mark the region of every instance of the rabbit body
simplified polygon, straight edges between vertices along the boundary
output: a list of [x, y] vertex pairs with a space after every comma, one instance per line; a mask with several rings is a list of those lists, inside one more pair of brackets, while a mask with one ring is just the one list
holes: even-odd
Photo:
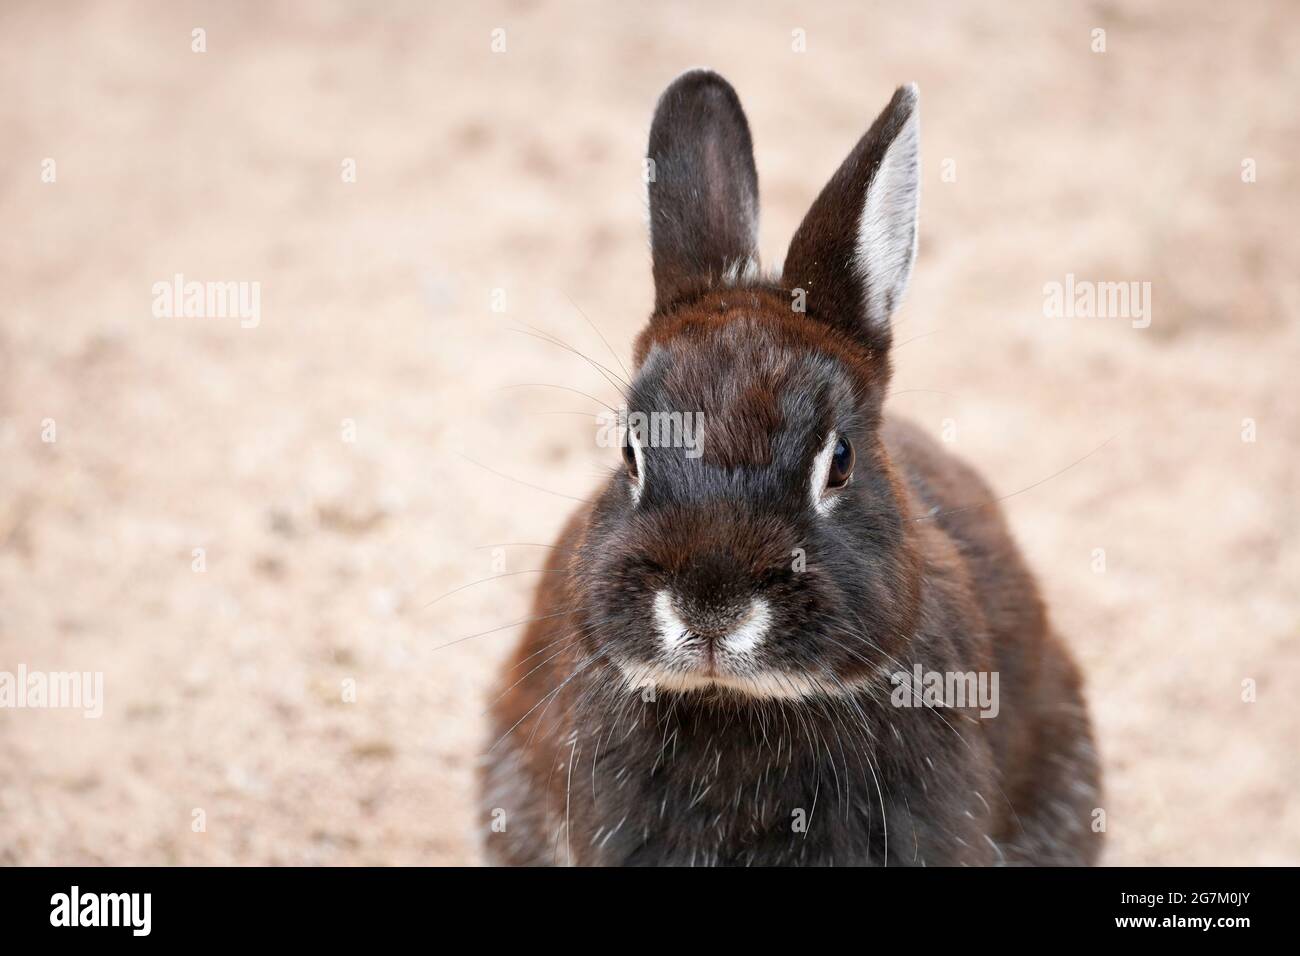
[[1098, 854], [1099, 769], [1078, 671], [1051, 627], [1038, 591], [986, 483], [921, 430], [882, 411], [889, 380], [890, 318], [906, 286], [915, 252], [918, 131], [915, 88], [902, 88], [823, 190], [796, 234], [780, 275], [764, 279], [756, 268], [757, 185], [747, 124], [733, 90], [717, 75], [699, 70], [677, 79], [660, 100], [650, 138], [650, 204], [656, 307], [636, 346], [628, 409], [701, 415], [701, 447], [675, 447], [629, 425], [625, 468], [571, 518], [551, 553], [528, 626], [494, 693], [481, 793], [486, 853], [491, 862], [520, 865], [945, 865], [1093, 863]]

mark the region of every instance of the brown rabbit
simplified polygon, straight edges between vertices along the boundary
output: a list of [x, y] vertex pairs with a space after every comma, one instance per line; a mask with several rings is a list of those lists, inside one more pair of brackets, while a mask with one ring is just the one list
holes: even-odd
[[[985, 483], [916, 428], [881, 414], [890, 375], [891, 316], [904, 293], [915, 257], [919, 182], [917, 90], [901, 87], [813, 204], [792, 240], [780, 277], [763, 279], [757, 267], [757, 181], [748, 126], [733, 88], [713, 72], [693, 71], [675, 80], [659, 101], [650, 135], [650, 203], [655, 311], [636, 345], [623, 469], [565, 527], [535, 601], [534, 618], [505, 671], [493, 708], [482, 798], [488, 857], [509, 864], [1083, 864], [1096, 860], [1101, 838], [1090, 825], [1099, 799], [1099, 771], [1077, 669], [1051, 629], [1041, 598]], [[703, 422], [693, 444], [676, 424]]]

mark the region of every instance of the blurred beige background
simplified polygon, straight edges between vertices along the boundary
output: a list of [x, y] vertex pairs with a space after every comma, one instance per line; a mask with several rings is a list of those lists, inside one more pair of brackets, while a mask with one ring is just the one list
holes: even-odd
[[[900, 326], [895, 410], [938, 432], [951, 418], [962, 453], [1005, 495], [1051, 476], [1113, 436], [1097, 455], [1006, 502], [1006, 511], [1087, 674], [1106, 768], [1109, 864], [1300, 863], [1298, 448], [1300, 116], [1300, 8], [1288, 3], [1113, 3], [952, 5], [914, 0], [896, 4], [408, 4], [4, 4], [0, 16], [0, 484], [0, 670], [103, 670], [105, 714], [0, 709], [0, 863], [475, 863], [471, 798], [488, 685], [517, 628], [441, 645], [525, 617], [535, 574], [511, 574], [433, 601], [465, 583], [541, 565], [540, 543], [550, 541], [573, 502], [523, 485], [587, 495], [616, 452], [595, 447], [591, 400], [543, 383], [614, 397], [583, 360], [511, 328], [542, 328], [611, 365], [587, 314], [624, 359], [651, 302], [640, 166], [651, 109], [661, 88], [685, 67], [712, 65], [735, 83], [750, 115], [764, 200], [763, 254], [776, 260], [812, 197], [899, 83], [916, 80], [922, 91], [923, 192], [921, 252]], [[1153, 322], [1044, 318], [1042, 285], [1065, 277], [1152, 283]], [[189, 279], [261, 282], [261, 321], [152, 317], [152, 285], [179, 272]], [[206, 53], [191, 52], [193, 29], [206, 30]], [[792, 52], [792, 30], [806, 30], [806, 53]]]

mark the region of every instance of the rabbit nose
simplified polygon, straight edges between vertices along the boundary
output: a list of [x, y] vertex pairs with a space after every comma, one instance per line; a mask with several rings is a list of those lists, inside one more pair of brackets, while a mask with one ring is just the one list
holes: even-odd
[[687, 599], [663, 589], [655, 595], [654, 614], [659, 635], [666, 648], [674, 650], [701, 640], [710, 652], [717, 645], [730, 652], [746, 652], [754, 649], [766, 636], [772, 618], [767, 602], [761, 598], [746, 597], [741, 600], [718, 603]]
[[743, 600], [683, 600], [679, 598], [674, 602], [677, 613], [692, 634], [710, 640], [718, 640], [732, 633], [744, 624], [752, 615], [751, 601], [747, 598]]
[[742, 615], [741, 610], [725, 604], [706, 603], [696, 600], [684, 599], [680, 594], [664, 589], [655, 595], [654, 609], [656, 620], [665, 639], [670, 644], [685, 643], [700, 639], [711, 642], [722, 638], [739, 623]]
[[656, 594], [654, 611], [662, 631], [669, 637], [683, 642], [698, 638], [714, 640], [723, 636], [736, 622], [738, 615], [735, 610], [725, 605], [717, 605], [683, 598], [680, 594], [665, 589]]

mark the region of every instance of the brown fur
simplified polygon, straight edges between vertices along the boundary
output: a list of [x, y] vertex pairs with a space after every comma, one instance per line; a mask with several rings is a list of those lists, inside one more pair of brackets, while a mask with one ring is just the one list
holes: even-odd
[[[727, 283], [721, 278], [738, 256], [753, 255], [746, 238], [757, 195], [747, 126], [731, 87], [711, 73], [679, 78], [662, 99], [650, 140], [661, 171], [678, 171], [651, 194], [657, 309], [634, 347], [638, 374], [629, 400], [643, 406], [705, 412], [704, 456], [696, 462], [659, 449], [638, 506], [621, 474], [568, 522], [551, 556], [526, 630], [492, 706], [492, 736], [484, 771], [484, 823], [506, 822], [487, 838], [490, 858], [510, 865], [551, 863], [1090, 863], [1101, 843], [1089, 824], [1099, 800], [1098, 769], [1078, 671], [1051, 628], [1039, 593], [986, 483], [914, 426], [881, 415], [890, 373], [888, 315], [869, 315], [867, 288], [898, 277], [862, 275], [853, 266], [857, 213], [878, 169], [915, 108], [915, 91], [901, 90], [819, 197], [794, 240], [783, 280]], [[658, 654], [648, 624], [651, 595], [667, 593], [686, 617], [712, 675], [717, 641], [737, 626], [751, 594], [762, 594], [781, 621], [765, 647], [772, 673], [815, 677], [823, 689], [791, 701], [748, 698], [726, 689], [670, 690], [647, 701], [633, 679], [641, 662]], [[943, 709], [890, 705], [887, 675], [913, 663], [930, 671], [999, 674], [1000, 712], [987, 720], [972, 707]], [[825, 514], [812, 514], [806, 469], [832, 429], [856, 448], [855, 477]], [[808, 294], [808, 314], [791, 310], [795, 279]], [[807, 570], [791, 574], [791, 550], [808, 554]], [[892, 311], [902, 285], [871, 301]], [[804, 831], [791, 831], [791, 813], [817, 820]], [[888, 241], [911, 242], [903, 221]]]

